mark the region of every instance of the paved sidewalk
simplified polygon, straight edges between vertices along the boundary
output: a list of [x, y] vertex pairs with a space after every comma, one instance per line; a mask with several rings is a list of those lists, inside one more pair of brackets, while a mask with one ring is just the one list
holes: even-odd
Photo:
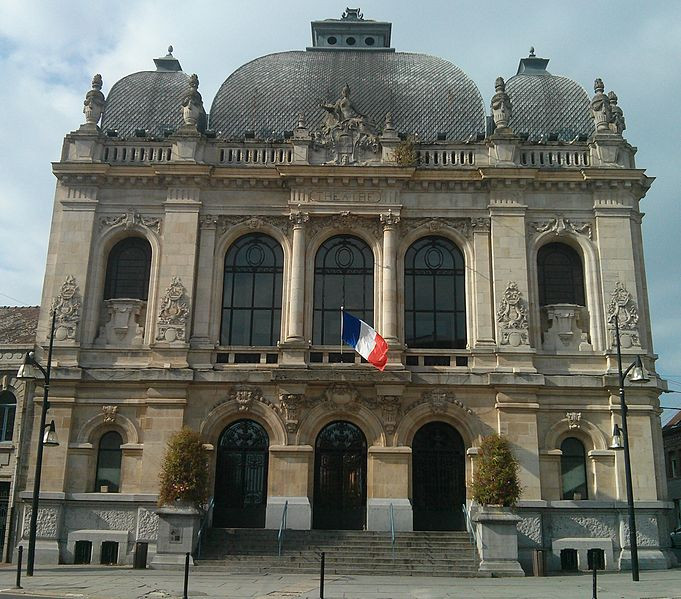
[[[520, 598], [525, 599], [592, 599], [592, 580], [590, 575], [554, 576], [543, 578], [503, 579], [483, 579], [347, 576], [326, 576], [325, 599], [472, 599]], [[101, 599], [174, 599], [182, 597], [183, 574], [175, 571], [135, 570], [126, 567], [60, 566], [38, 569], [32, 578], [22, 577], [23, 591], [12, 591], [16, 572], [11, 568], [0, 568], [0, 598], [22, 593], [31, 596]], [[188, 596], [192, 599], [312, 599], [320, 597], [318, 578], [304, 575], [251, 575], [202, 572], [190, 575]], [[598, 599], [681, 599], [681, 569], [662, 571], [643, 571], [639, 583], [632, 583], [630, 573], [603, 574], [599, 576]]]

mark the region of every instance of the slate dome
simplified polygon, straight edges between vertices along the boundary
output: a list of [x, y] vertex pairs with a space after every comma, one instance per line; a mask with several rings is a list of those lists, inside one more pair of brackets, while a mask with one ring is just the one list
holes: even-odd
[[485, 131], [485, 110], [480, 92], [471, 79], [460, 69], [444, 59], [422, 54], [386, 51], [342, 49], [327, 51], [312, 49], [271, 54], [251, 61], [238, 69], [223, 82], [213, 102], [210, 114], [210, 127], [221, 137], [243, 137], [248, 130], [260, 138], [277, 137], [296, 126], [297, 115], [302, 112], [310, 129], [315, 130], [321, 125], [325, 112], [319, 105], [321, 101], [332, 102], [338, 99], [344, 86], [349, 84], [353, 106], [382, 129], [387, 112], [391, 113], [394, 126], [401, 133], [418, 135], [421, 141], [435, 140], [444, 133], [447, 140], [465, 140]]
[[506, 81], [506, 90], [512, 102], [512, 115], [509, 125], [516, 134], [528, 134], [530, 140], [537, 140], [544, 136], [557, 136], [557, 140], [568, 142], [579, 136], [590, 136], [594, 130], [593, 118], [590, 109], [590, 99], [585, 89], [578, 83], [566, 77], [553, 75], [546, 70], [549, 59], [537, 58], [532, 49], [529, 57], [521, 59], [517, 74]]

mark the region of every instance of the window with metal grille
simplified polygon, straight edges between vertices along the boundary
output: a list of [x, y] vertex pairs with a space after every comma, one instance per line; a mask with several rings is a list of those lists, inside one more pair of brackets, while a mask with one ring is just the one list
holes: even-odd
[[539, 302], [541, 306], [564, 303], [585, 306], [585, 300], [582, 261], [578, 253], [571, 247], [562, 243], [550, 243], [539, 248], [537, 260], [538, 272]]
[[349, 235], [339, 235], [327, 239], [318, 250], [315, 261], [313, 343], [317, 345], [340, 345], [340, 306], [372, 327], [374, 314], [373, 293], [374, 262], [372, 252], [368, 245], [360, 239]]
[[222, 313], [221, 346], [275, 346], [280, 337], [282, 292], [283, 252], [279, 243], [269, 236], [259, 233], [254, 233], [239, 238], [228, 250], [225, 260]]
[[16, 397], [10, 390], [5, 390], [0, 393], [0, 441], [11, 441], [13, 437], [13, 433], [16, 409]]
[[94, 492], [104, 492], [115, 493], [120, 491], [122, 451], [121, 449], [122, 439], [120, 434], [114, 431], [110, 431], [101, 436], [98, 451], [95, 486]]
[[104, 295], [104, 299], [121, 298], [147, 300], [148, 296], [149, 281], [151, 264], [151, 246], [147, 240], [137, 237], [130, 237], [120, 241], [112, 248], [108, 259]]
[[409, 247], [405, 255], [404, 287], [405, 297], [405, 342], [409, 348], [465, 348], [467, 343], [466, 336], [465, 292], [464, 258], [460, 250], [453, 242], [445, 238], [434, 236], [422, 237]]

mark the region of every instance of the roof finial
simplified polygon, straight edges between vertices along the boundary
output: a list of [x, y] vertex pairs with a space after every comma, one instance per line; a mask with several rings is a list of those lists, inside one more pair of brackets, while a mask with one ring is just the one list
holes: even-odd
[[172, 56], [172, 53], [174, 49], [172, 45], [169, 45], [168, 47], [168, 51], [167, 56]]
[[529, 52], [529, 57], [533, 58], [534, 56], [535, 58], [535, 50], [534, 46], [531, 46]]

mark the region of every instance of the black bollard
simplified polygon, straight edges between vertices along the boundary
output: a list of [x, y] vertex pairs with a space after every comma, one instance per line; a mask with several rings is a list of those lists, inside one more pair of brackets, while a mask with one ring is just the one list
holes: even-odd
[[593, 568], [593, 577], [592, 581], [593, 581], [592, 599], [597, 599], [597, 560], [595, 555], [592, 562]]
[[22, 567], [23, 547], [21, 544], [18, 548], [17, 562], [16, 583], [14, 589], [22, 589], [21, 584], [21, 571]]
[[324, 580], [325, 558], [325, 552], [321, 552], [321, 560], [320, 583], [320, 599], [324, 599]]
[[187, 552], [185, 558], [184, 582], [183, 595], [183, 599], [188, 599], [188, 580], [189, 574], [190, 554], [191, 553]]

